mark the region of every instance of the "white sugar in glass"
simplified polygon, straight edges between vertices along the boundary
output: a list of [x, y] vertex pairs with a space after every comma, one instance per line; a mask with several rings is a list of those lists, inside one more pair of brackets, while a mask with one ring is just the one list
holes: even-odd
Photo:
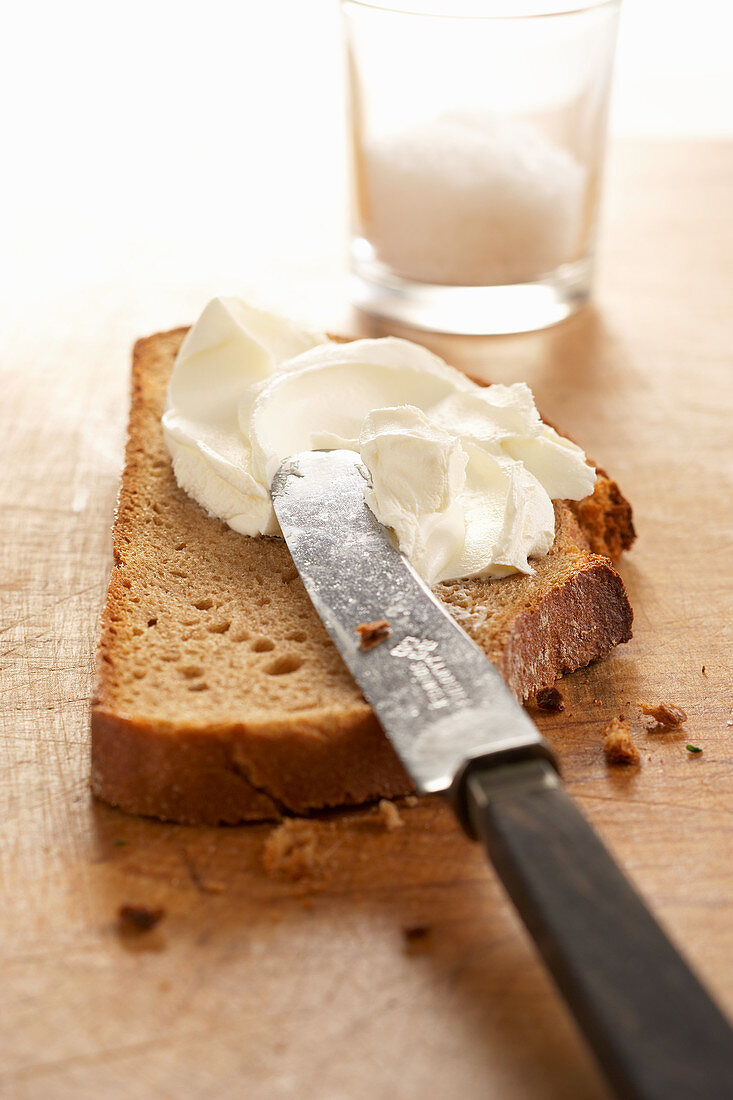
[[619, 0], [558, 6], [535, 0], [468, 0], [382, 3], [343, 0], [349, 70], [353, 171], [352, 291], [355, 303], [371, 312], [429, 329], [473, 333], [526, 331], [564, 319], [586, 300], [591, 286], [593, 252]]

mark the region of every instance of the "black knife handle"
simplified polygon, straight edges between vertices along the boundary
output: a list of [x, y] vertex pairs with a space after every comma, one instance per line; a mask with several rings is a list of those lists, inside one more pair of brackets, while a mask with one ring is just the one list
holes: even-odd
[[617, 1095], [625, 1100], [729, 1100], [733, 1095], [733, 1032], [715, 1004], [675, 949], [587, 821], [563, 789], [550, 763], [534, 759], [497, 767], [478, 762], [466, 769], [458, 796], [469, 824], [485, 844], [490, 858]]

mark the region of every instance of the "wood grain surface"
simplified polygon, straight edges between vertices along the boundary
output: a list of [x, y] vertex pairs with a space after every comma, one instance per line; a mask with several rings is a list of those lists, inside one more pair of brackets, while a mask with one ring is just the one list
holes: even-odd
[[[375, 809], [323, 816], [313, 823], [319, 868], [298, 882], [264, 871], [261, 852], [271, 826], [200, 830], [132, 818], [90, 798], [88, 719], [97, 621], [110, 567], [110, 533], [126, 414], [129, 346], [143, 332], [193, 320], [205, 299], [193, 282], [186, 292], [107, 283], [19, 306], [0, 338], [3, 393], [0, 476], [2, 512], [2, 730], [0, 1096], [16, 1098], [328, 1098], [597, 1098], [607, 1092], [479, 847], [462, 837], [449, 812], [434, 799], [399, 808], [405, 826], [390, 831]], [[544, 334], [488, 339], [434, 337], [426, 342], [469, 371], [500, 381], [527, 379], [542, 409], [615, 475], [634, 505], [640, 540], [621, 566], [636, 614], [634, 640], [605, 661], [564, 680], [565, 712], [535, 716], [559, 752], [569, 789], [724, 1007], [733, 1012], [733, 835], [733, 514], [732, 367], [733, 225], [727, 213], [733, 178], [733, 144], [636, 144], [615, 150], [610, 169], [596, 304]], [[313, 263], [304, 300], [314, 323], [355, 333], [381, 331], [379, 325], [347, 312], [339, 258], [329, 251]], [[630, 718], [643, 763], [636, 769], [608, 769], [601, 748], [601, 729], [618, 713]], [[680, 732], [647, 732], [636, 703], [662, 700], [682, 706], [690, 717]], [[135, 936], [120, 934], [116, 911], [123, 903], [165, 907], [157, 929]], [[302, 270], [283, 271], [283, 298], [296, 303]]]

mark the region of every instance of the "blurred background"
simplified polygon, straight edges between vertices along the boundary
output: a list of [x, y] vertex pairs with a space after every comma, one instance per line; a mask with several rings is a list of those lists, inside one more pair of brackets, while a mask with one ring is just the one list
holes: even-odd
[[[342, 290], [347, 195], [340, 13], [337, 0], [273, 0], [265, 4], [220, 0], [185, 5], [168, 0], [129, 0], [124, 6], [77, 0], [63, 3], [31, 2], [13, 5], [3, 16], [0, 81], [3, 204], [0, 225], [0, 275], [7, 323], [88, 290], [91, 323], [99, 296], [112, 295], [143, 330], [190, 321], [212, 293], [256, 293], [265, 299], [327, 324], [330, 298]], [[714, 138], [733, 135], [733, 77], [729, 53], [729, 12], [721, 0], [699, 0], [694, 6], [655, 0], [624, 0], [611, 121], [612, 139]]]

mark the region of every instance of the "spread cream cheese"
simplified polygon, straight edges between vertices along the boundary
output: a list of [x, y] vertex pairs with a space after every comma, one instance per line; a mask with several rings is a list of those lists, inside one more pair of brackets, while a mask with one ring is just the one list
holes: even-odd
[[478, 386], [420, 345], [394, 338], [337, 343], [235, 299], [213, 299], [183, 342], [172, 373], [163, 427], [178, 484], [211, 513], [245, 535], [280, 533], [268, 493], [272, 478], [282, 459], [301, 450], [342, 447], [358, 451], [369, 475], [364, 498], [376, 517], [393, 531], [400, 548], [428, 584], [472, 576], [501, 577], [513, 572], [532, 573], [531, 559], [546, 555], [554, 539], [553, 499], [581, 499], [593, 491], [595, 475], [582, 450], [542, 422], [526, 384]]
[[314, 346], [327, 343], [326, 335], [307, 332], [285, 319], [233, 298], [215, 298], [207, 305], [195, 326], [189, 331], [180, 348], [169, 385], [163, 427], [178, 484], [211, 513], [245, 535], [274, 534], [279, 531], [271, 505], [268, 487], [252, 477], [249, 436], [239, 431], [238, 410], [240, 400], [254, 384], [271, 375], [279, 364]]

